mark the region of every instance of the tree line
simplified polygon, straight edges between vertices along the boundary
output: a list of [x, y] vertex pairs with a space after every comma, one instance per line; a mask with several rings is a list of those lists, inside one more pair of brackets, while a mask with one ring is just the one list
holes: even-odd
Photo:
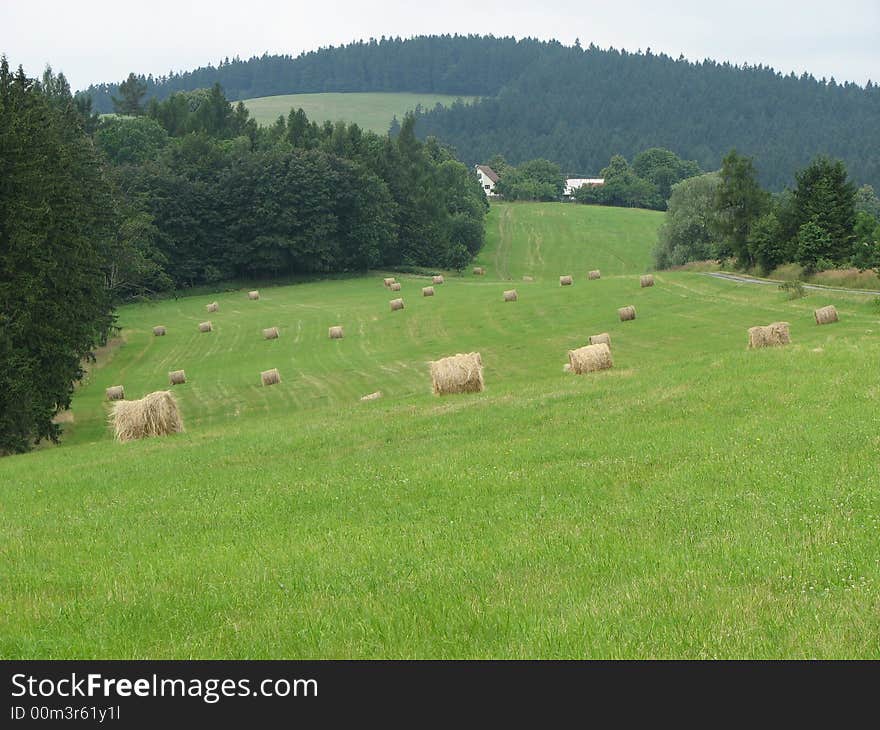
[[839, 267], [880, 270], [880, 203], [871, 185], [855, 186], [843, 161], [820, 156], [795, 173], [793, 186], [776, 193], [763, 189], [754, 159], [732, 149], [725, 157], [719, 171], [689, 178], [673, 186], [665, 221], [660, 230], [654, 261], [661, 268], [699, 260], [732, 258], [741, 269], [757, 268], [766, 274], [785, 263], [797, 263], [808, 273]]
[[47, 71], [39, 82], [11, 72], [4, 57], [0, 66], [0, 454], [26, 450], [42, 438], [57, 439], [61, 430], [53, 416], [69, 406], [74, 383], [83, 376], [82, 362], [112, 331], [116, 303], [175, 289], [239, 278], [365, 270], [371, 267], [463, 268], [482, 245], [487, 202], [474, 173], [435, 139], [417, 139], [414, 115], [406, 116], [396, 138], [363, 131], [355, 124], [314, 122], [298, 109], [265, 128], [257, 127], [242, 104], [231, 105], [218, 85], [145, 103], [141, 83], [121, 88], [117, 101], [130, 115], [101, 119], [83, 98], [74, 99], [63, 75]]

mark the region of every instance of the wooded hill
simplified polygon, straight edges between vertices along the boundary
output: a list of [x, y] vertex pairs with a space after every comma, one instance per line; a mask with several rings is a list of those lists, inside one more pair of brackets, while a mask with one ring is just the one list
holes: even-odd
[[[221, 83], [230, 99], [286, 93], [333, 91], [398, 91], [477, 95], [485, 97], [481, 103], [422, 111], [418, 124], [419, 135], [433, 134], [455, 147], [461, 160], [473, 163], [501, 153], [513, 164], [541, 156], [558, 163], [569, 173], [591, 174], [599, 170], [614, 153], [630, 159], [641, 150], [657, 146], [671, 149], [683, 158], [696, 160], [703, 169], [717, 169], [724, 154], [733, 147], [756, 158], [762, 184], [779, 190], [818, 153], [844, 159], [854, 181], [880, 187], [880, 93], [875, 84], [859, 85], [790, 74], [785, 76], [765, 66], [743, 67], [711, 61], [696, 63], [659, 54], [565, 45], [552, 41], [472, 36], [432, 36], [373, 40], [291, 56], [270, 56], [232, 61], [162, 78], [147, 77], [148, 96], [165, 97], [176, 91]], [[98, 111], [111, 111], [115, 85], [105, 84], [88, 89]]]

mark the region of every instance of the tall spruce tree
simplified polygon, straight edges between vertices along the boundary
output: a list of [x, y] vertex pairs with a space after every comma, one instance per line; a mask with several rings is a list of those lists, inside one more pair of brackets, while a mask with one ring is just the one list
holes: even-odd
[[83, 133], [81, 119], [73, 103], [59, 104], [20, 70], [13, 75], [4, 56], [0, 61], [0, 453], [24, 451], [41, 438], [57, 439], [60, 432], [52, 417], [69, 406], [74, 384], [82, 375], [82, 361], [108, 331], [112, 321], [110, 294], [106, 286], [107, 249], [113, 206], [108, 186], [92, 143]]
[[752, 227], [765, 211], [770, 196], [758, 184], [757, 173], [752, 158], [738, 154], [736, 150], [731, 150], [724, 158], [720, 174], [721, 181], [717, 193], [718, 225], [719, 231], [732, 254], [736, 257], [739, 265], [751, 265], [755, 262], [748, 244]]

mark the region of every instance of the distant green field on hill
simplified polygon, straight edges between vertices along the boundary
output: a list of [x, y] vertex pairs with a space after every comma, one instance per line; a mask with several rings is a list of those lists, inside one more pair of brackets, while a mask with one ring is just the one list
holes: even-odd
[[[448, 106], [461, 97], [445, 95], [409, 93], [313, 93], [271, 96], [244, 100], [245, 105], [259, 124], [268, 125], [276, 121], [280, 115], [287, 116], [291, 109], [303, 108], [310, 120], [320, 122], [325, 120], [355, 122], [364, 128], [383, 135], [387, 132], [394, 116], [401, 120], [406, 112], [414, 110], [418, 104], [425, 108], [432, 108], [437, 104]], [[474, 97], [463, 97], [466, 102], [474, 101]]]
[[[76, 394], [70, 430], [62, 445], [0, 460], [0, 654], [9, 658], [130, 658], [877, 657], [880, 644], [880, 477], [877, 473], [880, 317], [870, 297], [828, 292], [789, 302], [778, 289], [721, 281], [692, 272], [658, 272], [654, 288], [641, 288], [661, 213], [565, 204], [493, 204], [486, 246], [477, 260], [487, 276], [447, 274], [432, 299], [419, 296], [427, 278], [399, 274], [406, 309], [392, 313], [380, 273], [261, 290], [260, 301], [248, 301], [245, 290], [123, 307], [118, 314], [125, 342]], [[164, 387], [168, 370], [185, 368], [189, 382], [174, 388], [188, 430], [184, 434], [120, 445], [111, 441], [104, 388], [123, 383], [130, 398]], [[476, 349], [485, 364], [485, 392], [440, 398], [431, 395], [428, 360]], [[584, 377], [563, 373], [567, 352], [601, 331], [611, 335], [614, 368]], [[746, 328], [779, 320], [791, 322], [792, 345], [748, 352]], [[833, 302], [841, 322], [818, 327], [812, 309]], [[261, 388], [259, 372], [277, 366], [283, 383]], [[616, 308], [632, 304], [638, 318], [621, 324]], [[345, 339], [328, 340], [327, 327], [343, 324]], [[262, 340], [261, 328], [279, 326], [279, 340]], [[198, 334], [196, 323], [211, 318], [215, 332]], [[516, 287], [519, 301], [504, 304], [501, 292]], [[376, 389], [385, 396], [371, 403], [357, 400]], [[561, 273], [574, 276], [574, 286], [559, 287]], [[167, 337], [152, 337], [156, 323], [168, 327]], [[603, 278], [588, 282], [586, 272], [597, 267]], [[207, 315], [204, 306], [215, 299], [220, 312]]]

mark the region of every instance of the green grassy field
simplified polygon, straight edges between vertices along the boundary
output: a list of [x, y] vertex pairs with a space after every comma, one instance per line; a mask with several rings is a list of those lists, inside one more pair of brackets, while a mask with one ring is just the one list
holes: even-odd
[[324, 120], [354, 122], [365, 128], [380, 134], [387, 133], [393, 117], [402, 119], [406, 112], [414, 110], [418, 104], [425, 108], [432, 108], [438, 103], [445, 106], [451, 105], [458, 97], [467, 102], [473, 101], [476, 97], [459, 97], [447, 95], [412, 93], [313, 93], [270, 96], [244, 100], [246, 106], [254, 119], [261, 125], [269, 125], [275, 122], [280, 115], [287, 116], [291, 109], [303, 108], [310, 120], [320, 123]]
[[[880, 655], [880, 479], [877, 475], [880, 323], [869, 298], [838, 294], [787, 301], [776, 289], [736, 284], [688, 272], [658, 273], [656, 287], [640, 289], [660, 213], [557, 204], [499, 204], [490, 213], [488, 244], [479, 258], [487, 277], [449, 275], [432, 299], [418, 296], [425, 279], [401, 275], [406, 310], [391, 313], [379, 271], [366, 277], [261, 289], [261, 301], [248, 301], [244, 291], [127, 307], [119, 311], [125, 342], [78, 393], [64, 445], [0, 460], [0, 657], [13, 658], [872, 657]], [[105, 425], [104, 387], [122, 382], [130, 398], [164, 387], [167, 370], [185, 367], [189, 382], [176, 388], [187, 426], [186, 434], [118, 445]], [[426, 362], [436, 357], [479, 349], [485, 365], [486, 392], [440, 399], [431, 395]], [[587, 377], [563, 374], [566, 351], [603, 330], [612, 334], [614, 369]], [[747, 352], [746, 327], [782, 319], [791, 323], [792, 346]], [[838, 306], [841, 322], [817, 328], [811, 310], [829, 302]], [[195, 331], [213, 299], [220, 303], [213, 334]], [[283, 383], [262, 389], [259, 371], [279, 367]], [[633, 303], [637, 320], [618, 323], [616, 308]], [[259, 330], [276, 324], [282, 331], [278, 341], [262, 341]], [[344, 324], [344, 340], [328, 340], [327, 326]], [[517, 288], [520, 301], [503, 304], [502, 290]], [[379, 389], [385, 398], [362, 404], [358, 396]], [[154, 323], [169, 328], [164, 339], [150, 336]], [[563, 272], [575, 276], [574, 287], [558, 287]], [[602, 280], [586, 281], [592, 268], [602, 269]]]

